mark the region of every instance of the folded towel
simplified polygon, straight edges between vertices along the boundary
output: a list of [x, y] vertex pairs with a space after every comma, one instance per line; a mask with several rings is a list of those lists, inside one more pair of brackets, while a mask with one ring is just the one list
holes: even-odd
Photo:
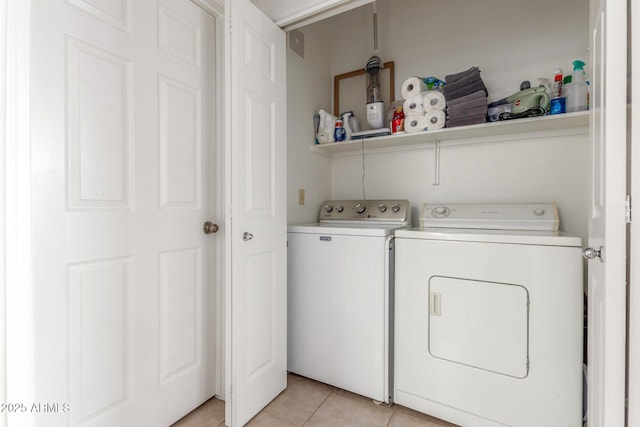
[[461, 72], [445, 76], [445, 80], [446, 84], [449, 84], [458, 80], [464, 77], [469, 74], [480, 71], [478, 67], [474, 66], [469, 69]]
[[481, 99], [486, 103], [487, 97], [487, 93], [483, 90], [479, 90], [468, 95], [454, 99], [446, 99], [448, 108], [460, 104], [476, 100]]
[[453, 120], [447, 120], [446, 125], [447, 128], [477, 124], [486, 123], [486, 115], [481, 115]]
[[[453, 105], [448, 105], [448, 111], [451, 115], [461, 111], [467, 111], [479, 107], [486, 107], [488, 106], [486, 97], [483, 91], [478, 91], [482, 94], [481, 98], [470, 100], [472, 101], [458, 103]], [[457, 99], [462, 99], [461, 97]]]
[[452, 83], [450, 83], [443, 87], [443, 91], [445, 95], [448, 93], [453, 92], [465, 86], [473, 83], [477, 81], [481, 81], [480, 71], [474, 71], [459, 79]]
[[456, 90], [445, 94], [445, 97], [448, 104], [450, 100], [452, 100], [471, 94], [482, 89], [485, 93], [485, 97], [488, 93], [486, 87], [482, 81], [483, 80], [479, 80], [472, 83]]
[[465, 110], [452, 112], [450, 111], [447, 112], [447, 116], [449, 120], [456, 120], [471, 117], [482, 115], [486, 116], [487, 112], [487, 106], [486, 105], [478, 107]]

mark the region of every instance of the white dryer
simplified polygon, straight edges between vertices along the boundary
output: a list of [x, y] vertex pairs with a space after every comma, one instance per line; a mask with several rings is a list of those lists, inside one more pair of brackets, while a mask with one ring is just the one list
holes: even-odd
[[582, 426], [583, 265], [580, 238], [558, 232], [559, 223], [556, 203], [542, 204], [494, 205], [423, 205], [419, 228], [396, 230], [395, 333], [395, 372], [394, 399], [397, 403], [463, 426]]

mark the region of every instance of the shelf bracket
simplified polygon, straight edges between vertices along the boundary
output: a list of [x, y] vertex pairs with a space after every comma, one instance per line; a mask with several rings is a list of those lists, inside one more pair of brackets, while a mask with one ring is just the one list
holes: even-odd
[[440, 141], [436, 139], [434, 142], [434, 173], [432, 186], [438, 186], [440, 183]]

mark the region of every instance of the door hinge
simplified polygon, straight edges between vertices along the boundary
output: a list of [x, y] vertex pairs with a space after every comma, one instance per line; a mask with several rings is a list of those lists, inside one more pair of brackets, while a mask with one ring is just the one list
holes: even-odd
[[632, 220], [631, 203], [631, 196], [626, 194], [625, 199], [625, 223], [630, 224]]

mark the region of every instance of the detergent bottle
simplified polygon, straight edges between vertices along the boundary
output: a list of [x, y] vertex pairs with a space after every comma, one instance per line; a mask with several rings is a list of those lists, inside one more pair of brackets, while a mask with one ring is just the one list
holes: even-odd
[[571, 82], [565, 85], [566, 101], [566, 112], [572, 112], [588, 110], [588, 86], [585, 81], [584, 62], [580, 60], [575, 60], [573, 63], [574, 67], [572, 75]]

